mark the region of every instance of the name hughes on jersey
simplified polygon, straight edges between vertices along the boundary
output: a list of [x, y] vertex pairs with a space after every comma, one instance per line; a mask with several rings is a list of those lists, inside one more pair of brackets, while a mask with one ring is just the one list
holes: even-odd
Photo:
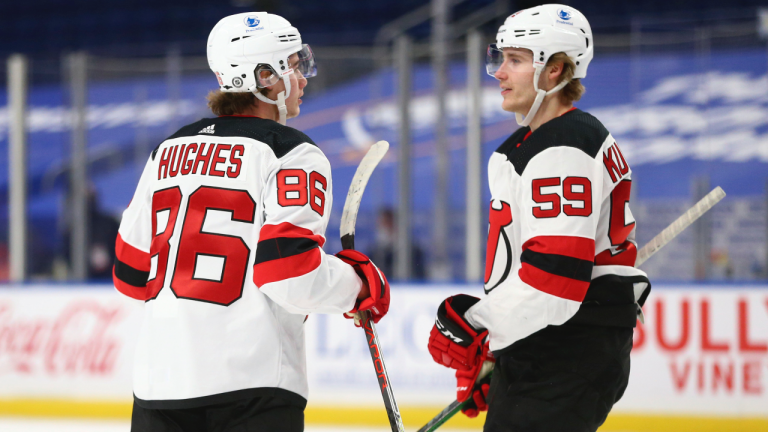
[[245, 147], [241, 144], [234, 145], [219, 143], [191, 143], [189, 144], [179, 144], [163, 148], [158, 167], [158, 180], [179, 175], [188, 175], [192, 174], [234, 178], [240, 175], [242, 164], [242, 159], [245, 154]]

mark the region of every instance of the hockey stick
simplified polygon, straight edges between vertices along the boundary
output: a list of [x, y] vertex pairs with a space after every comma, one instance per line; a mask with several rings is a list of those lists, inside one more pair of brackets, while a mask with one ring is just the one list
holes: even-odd
[[[372, 146], [364, 157], [357, 169], [351, 183], [344, 206], [340, 227], [341, 241], [343, 249], [354, 249], [355, 224], [363, 192], [374, 169], [387, 152], [390, 144], [385, 141], [379, 141]], [[379, 340], [371, 315], [369, 311], [364, 311], [355, 315], [355, 321], [360, 321], [365, 332], [370, 352], [392, 431], [397, 432], [405, 432], [400, 413], [394, 397], [389, 378], [384, 362]]]
[[717, 186], [697, 203], [663, 230], [650, 241], [645, 246], [639, 250], [636, 260], [636, 268], [641, 265], [668, 243], [715, 205], [727, 195], [721, 187]]
[[[432, 432], [438, 428], [460, 411], [463, 406], [467, 401], [461, 402], [457, 400], [452, 402], [436, 416], [421, 428], [417, 432]], [[481, 380], [491, 374], [495, 363], [486, 360], [481, 367], [481, 370], [475, 383], [482, 381]]]
[[[643, 247], [639, 251], [636, 260], [635, 268], [646, 262], [652, 256], [673, 239], [725, 197], [726, 195], [722, 188], [718, 186], [714, 189], [657, 235]], [[457, 413], [463, 406], [465, 402], [454, 401], [417, 432], [433, 432]], [[485, 362], [482, 367], [481, 371], [476, 382], [480, 381], [492, 372], [494, 363], [490, 362]]]

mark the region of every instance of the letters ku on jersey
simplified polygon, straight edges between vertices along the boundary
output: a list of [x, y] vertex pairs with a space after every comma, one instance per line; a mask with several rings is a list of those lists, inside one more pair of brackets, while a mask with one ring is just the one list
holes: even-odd
[[[531, 134], [529, 128], [521, 128], [497, 149], [489, 161], [489, 182], [492, 195], [485, 275], [486, 297], [465, 314], [473, 325], [489, 329], [491, 350], [499, 350], [549, 325], [561, 325], [576, 314], [593, 280], [606, 275], [614, 275], [632, 281], [647, 281], [645, 273], [634, 268], [637, 251], [635, 240], [635, 222], [630, 211], [631, 170], [614, 139], [598, 120], [585, 112], [575, 109], [546, 123]], [[648, 283], [639, 283], [634, 286], [636, 300], [647, 287]]]
[[137, 350], [134, 373], [134, 391], [137, 402], [150, 408], [189, 407], [240, 398], [279, 393], [299, 404], [306, 403], [307, 391], [303, 326], [306, 315], [314, 312], [339, 313], [351, 310], [362, 283], [351, 267], [321, 249], [332, 206], [332, 182], [329, 161], [305, 134], [274, 122], [253, 117], [222, 117], [193, 122], [159, 145], [148, 161], [130, 205], [123, 215], [119, 231], [114, 278], [116, 289], [128, 296], [145, 302], [145, 313]]

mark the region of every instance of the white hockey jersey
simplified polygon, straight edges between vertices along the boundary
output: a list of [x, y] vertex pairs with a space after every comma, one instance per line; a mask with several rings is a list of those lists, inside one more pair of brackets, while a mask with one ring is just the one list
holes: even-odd
[[631, 171], [615, 140], [596, 118], [578, 109], [574, 109], [544, 124], [533, 133], [528, 127], [519, 129], [494, 152], [489, 161], [488, 174], [492, 199], [489, 215], [490, 223], [487, 247], [485, 282], [486, 297], [469, 309], [465, 316], [473, 326], [489, 329], [491, 351], [499, 351], [549, 325], [560, 325], [568, 321], [583, 323], [634, 327], [636, 321], [637, 303], [642, 304], [649, 291], [650, 284], [645, 273], [634, 267], [637, 250], [635, 240], [635, 223], [630, 210]]
[[182, 128], [155, 149], [145, 167], [134, 196], [122, 219], [116, 246], [117, 258], [113, 273], [117, 291], [146, 303], [134, 365], [134, 392], [136, 403], [148, 408], [186, 408], [252, 397], [278, 394], [304, 407], [308, 395], [303, 324], [308, 313], [342, 313], [352, 309], [362, 284], [352, 267], [322, 250], [333, 199], [330, 163], [318, 147], [303, 133], [270, 120], [253, 117], [231, 116], [202, 120]]

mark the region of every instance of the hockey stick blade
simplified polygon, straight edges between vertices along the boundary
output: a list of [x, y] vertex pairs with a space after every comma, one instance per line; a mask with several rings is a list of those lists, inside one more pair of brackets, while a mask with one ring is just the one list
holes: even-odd
[[390, 144], [386, 141], [379, 141], [372, 145], [360, 163], [353, 177], [345, 202], [341, 219], [340, 229], [341, 241], [343, 249], [354, 249], [354, 243], [355, 225], [358, 212], [363, 193], [368, 182], [375, 168], [387, 152]]
[[[385, 141], [379, 141], [371, 146], [358, 167], [352, 180], [345, 202], [341, 220], [340, 235], [343, 249], [354, 249], [355, 224], [364, 190], [375, 168], [387, 152], [390, 144]], [[391, 384], [384, 362], [379, 340], [372, 317], [369, 311], [364, 311], [355, 315], [355, 321], [360, 322], [365, 332], [370, 354], [377, 374], [377, 378], [392, 432], [405, 432], [401, 416], [392, 391]]]
[[718, 186], [705, 196], [696, 204], [673, 222], [638, 251], [635, 267], [639, 267], [659, 250], [673, 239], [725, 197], [727, 195], [722, 188]]
[[[722, 188], [718, 186], [682, 215], [663, 230], [644, 246], [638, 253], [635, 267], [638, 267], [645, 262], [663, 247], [676, 237], [689, 226], [698, 219], [726, 196], [726, 194]], [[453, 417], [462, 407], [464, 403], [455, 400], [417, 432], [432, 432]], [[486, 375], [492, 372], [492, 366], [485, 375], [481, 372], [479, 376], [478, 381]], [[490, 362], [486, 362], [483, 367]]]

